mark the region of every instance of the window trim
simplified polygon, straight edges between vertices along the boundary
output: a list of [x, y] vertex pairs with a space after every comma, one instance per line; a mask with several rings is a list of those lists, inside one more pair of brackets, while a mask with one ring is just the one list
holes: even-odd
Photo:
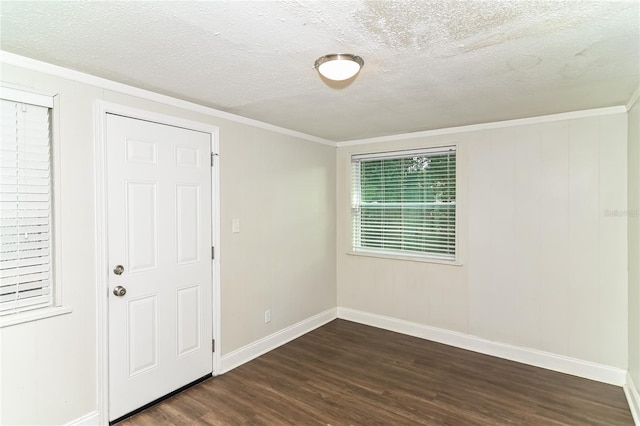
[[[439, 264], [453, 266], [462, 266], [461, 255], [462, 249], [460, 245], [461, 235], [460, 220], [463, 202], [461, 201], [462, 195], [462, 173], [461, 160], [463, 156], [459, 143], [453, 142], [443, 142], [435, 144], [428, 144], [406, 147], [399, 147], [399, 149], [365, 150], [358, 152], [348, 152], [346, 160], [346, 166], [348, 186], [346, 211], [348, 220], [347, 255], [354, 256], [427, 263]], [[414, 254], [410, 252], [402, 253], [395, 253], [371, 250], [355, 250], [354, 245], [354, 234], [352, 206], [352, 195], [353, 187], [352, 164], [354, 159], [370, 159], [408, 156], [420, 152], [440, 152], [452, 147], [456, 153], [456, 174], [455, 178], [456, 186], [455, 247], [455, 258], [451, 260], [427, 256], [418, 253]]]
[[37, 90], [3, 82], [0, 85], [0, 98], [43, 106], [50, 108], [51, 130], [50, 152], [51, 182], [51, 218], [52, 270], [51, 274], [52, 284], [52, 302], [50, 306], [33, 308], [10, 314], [0, 316], [0, 328], [2, 328], [70, 313], [72, 312], [72, 307], [63, 305], [63, 285], [61, 273], [62, 234], [61, 201], [61, 164], [60, 127], [60, 94]]

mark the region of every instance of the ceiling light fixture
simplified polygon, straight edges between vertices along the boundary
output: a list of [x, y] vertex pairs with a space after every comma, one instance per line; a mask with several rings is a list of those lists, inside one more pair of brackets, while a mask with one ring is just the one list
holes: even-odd
[[364, 61], [361, 57], [351, 54], [329, 54], [317, 59], [314, 66], [317, 71], [323, 76], [328, 79], [338, 81], [346, 80], [356, 75], [364, 65]]

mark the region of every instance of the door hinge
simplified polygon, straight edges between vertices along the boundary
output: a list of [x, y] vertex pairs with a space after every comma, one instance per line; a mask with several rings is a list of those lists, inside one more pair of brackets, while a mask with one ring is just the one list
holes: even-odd
[[215, 259], [215, 247], [211, 247], [211, 259]]
[[215, 352], [215, 341], [216, 340], [212, 339], [212, 352]]
[[216, 155], [216, 154], [212, 152], [211, 155], [211, 166], [214, 166], [214, 159]]

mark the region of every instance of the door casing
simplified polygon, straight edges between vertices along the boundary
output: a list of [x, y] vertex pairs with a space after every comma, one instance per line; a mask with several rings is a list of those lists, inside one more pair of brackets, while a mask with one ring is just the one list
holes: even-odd
[[106, 114], [112, 114], [209, 133], [211, 136], [214, 165], [212, 172], [212, 215], [213, 243], [215, 247], [215, 258], [213, 262], [212, 284], [213, 330], [213, 339], [215, 339], [215, 351], [212, 355], [212, 370], [214, 377], [217, 373], [220, 365], [221, 332], [220, 301], [220, 229], [219, 128], [215, 126], [165, 115], [105, 101], [97, 100], [94, 106], [94, 146], [95, 192], [94, 209], [95, 215], [96, 291], [96, 349], [98, 413], [100, 424], [109, 424], [109, 392], [108, 337], [109, 333], [108, 308], [108, 251], [106, 149]]

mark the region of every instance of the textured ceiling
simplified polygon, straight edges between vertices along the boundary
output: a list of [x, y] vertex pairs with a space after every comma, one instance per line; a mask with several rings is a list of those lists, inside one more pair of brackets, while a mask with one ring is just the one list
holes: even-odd
[[[400, 1], [221, 1], [199, 2], [0, 2], [0, 49], [18, 54], [331, 140], [340, 141], [626, 104], [640, 81], [640, 1], [420, 1]], [[339, 86], [322, 80], [312, 67], [315, 60], [325, 54], [346, 52], [361, 55], [366, 65], [355, 79]]]

